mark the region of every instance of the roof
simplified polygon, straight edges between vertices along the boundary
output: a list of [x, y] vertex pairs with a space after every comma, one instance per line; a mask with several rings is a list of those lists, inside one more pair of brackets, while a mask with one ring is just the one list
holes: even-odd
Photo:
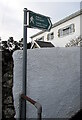
[[50, 42], [39, 41], [35, 41], [41, 48], [46, 47], [56, 47]]
[[[82, 9], [72, 14], [61, 20], [52, 25], [52, 29], [53, 28], [69, 20], [78, 16], [82, 14]], [[41, 34], [45, 32], [46, 30], [42, 31], [41, 31], [37, 33], [30, 37], [31, 38], [36, 37], [36, 36]]]

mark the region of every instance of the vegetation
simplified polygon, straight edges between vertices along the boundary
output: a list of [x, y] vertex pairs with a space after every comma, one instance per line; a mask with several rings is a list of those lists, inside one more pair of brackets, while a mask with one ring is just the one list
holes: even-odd
[[[13, 37], [8, 37], [10, 38], [6, 41], [1, 41], [1, 44], [2, 50], [7, 50], [12, 51], [19, 50], [23, 50], [23, 37], [19, 42], [15, 41], [14, 41]], [[30, 49], [31, 47], [31, 43], [27, 43], [27, 49]]]
[[[13, 37], [11, 37], [6, 41], [1, 41], [1, 38], [0, 41], [0, 45], [1, 43], [0, 49], [0, 53], [2, 50], [2, 61], [1, 59], [2, 65], [2, 119], [5, 120], [3, 119], [7, 119], [11, 120], [9, 119], [15, 120], [14, 116], [15, 116], [14, 102], [13, 97], [12, 91], [13, 83], [13, 60], [12, 55], [15, 50], [22, 50], [23, 48], [23, 37], [19, 42], [15, 41], [14, 41]], [[28, 43], [27, 45], [27, 49], [30, 49], [31, 45], [31, 43]]]
[[80, 36], [76, 38], [71, 40], [70, 42], [65, 45], [65, 47], [70, 47], [77, 46], [82, 47], [82, 36], [80, 34]]

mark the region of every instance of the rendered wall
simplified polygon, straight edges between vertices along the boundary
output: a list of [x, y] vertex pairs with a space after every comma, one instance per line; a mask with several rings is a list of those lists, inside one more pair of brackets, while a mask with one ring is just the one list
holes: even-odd
[[[79, 47], [75, 48], [71, 47], [73, 48], [58, 48], [32, 49], [28, 50], [27, 61], [28, 61], [27, 68], [27, 78], [28, 76], [27, 83], [27, 95], [33, 99], [41, 103], [43, 111], [42, 110], [42, 114], [43, 118], [68, 118], [75, 114], [80, 108], [80, 49]], [[23, 51], [17, 51], [13, 53], [14, 65], [14, 85], [13, 87], [14, 101], [16, 112], [16, 116], [18, 119], [19, 115], [19, 95], [21, 94], [23, 81], [22, 80], [22, 56]], [[36, 108], [28, 103], [27, 104], [27, 117], [31, 118], [35, 118], [37, 117], [37, 113]]]

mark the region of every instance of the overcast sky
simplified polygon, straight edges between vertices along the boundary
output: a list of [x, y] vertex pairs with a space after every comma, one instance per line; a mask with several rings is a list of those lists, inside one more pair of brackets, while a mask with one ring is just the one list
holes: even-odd
[[[40, 0], [0, 0], [0, 36], [2, 40], [8, 40], [8, 38], [12, 36], [14, 39], [15, 40], [19, 41], [23, 36], [23, 9], [26, 8], [37, 13], [39, 13], [50, 17], [52, 22], [52, 24], [53, 24], [58, 21], [75, 12], [79, 10], [80, 8], [80, 0], [74, 0], [76, 1], [69, 0], [71, 1], [66, 0], [64, 3], [64, 1], [56, 0], [45, 0], [45, 3], [44, 0], [41, 0], [41, 3]], [[30, 42], [30, 38], [29, 37], [39, 31], [40, 30], [28, 28], [28, 33], [27, 31], [28, 38], [28, 42]]]

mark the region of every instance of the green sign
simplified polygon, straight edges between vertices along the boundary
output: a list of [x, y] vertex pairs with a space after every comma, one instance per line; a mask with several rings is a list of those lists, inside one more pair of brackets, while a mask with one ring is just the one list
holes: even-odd
[[35, 13], [31, 11], [29, 11], [29, 27], [34, 28], [36, 28], [44, 30], [48, 30], [49, 31], [51, 29], [52, 25], [50, 18], [39, 14]]

